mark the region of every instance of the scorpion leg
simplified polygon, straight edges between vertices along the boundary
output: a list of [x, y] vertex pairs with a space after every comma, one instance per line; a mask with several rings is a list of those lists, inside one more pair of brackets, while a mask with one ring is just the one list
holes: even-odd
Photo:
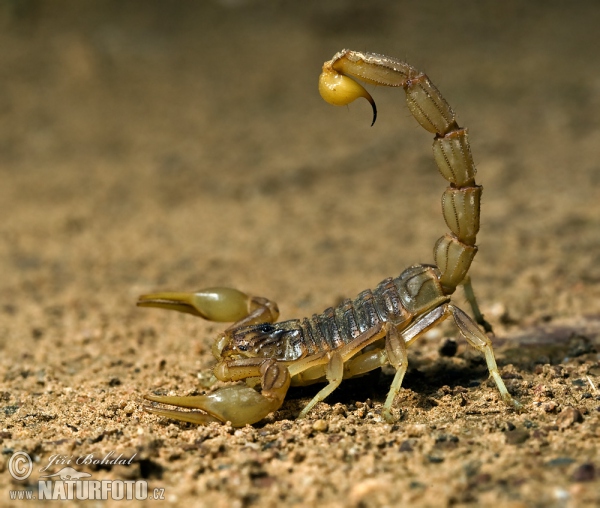
[[318, 403], [322, 401], [336, 389], [340, 384], [343, 378], [344, 372], [344, 365], [342, 357], [338, 351], [329, 352], [327, 356], [329, 360], [326, 369], [326, 377], [328, 384], [316, 394], [313, 398], [303, 409], [297, 418], [304, 418], [309, 411]]
[[375, 349], [358, 355], [347, 362], [344, 366], [344, 379], [346, 379], [360, 376], [379, 368], [388, 363], [388, 356], [385, 349]]
[[393, 380], [382, 410], [382, 417], [389, 423], [394, 423], [394, 418], [391, 412], [391, 407], [400, 388], [407, 369], [408, 360], [406, 343], [394, 325], [390, 323], [386, 323], [386, 330], [387, 334], [386, 341], [386, 351], [389, 363], [397, 370]]
[[143, 307], [155, 307], [187, 313], [212, 321], [223, 322], [234, 322], [233, 327], [237, 327], [260, 323], [271, 323], [276, 321], [279, 315], [279, 311], [276, 303], [261, 297], [249, 296], [242, 292], [235, 289], [216, 287], [198, 291], [194, 293], [172, 292], [164, 292], [141, 295], [138, 300], [137, 305]]
[[288, 366], [291, 375], [297, 380], [304, 384], [323, 379], [323, 374], [329, 383], [313, 397], [300, 413], [299, 418], [303, 418], [316, 404], [322, 401], [336, 389], [344, 378], [362, 374], [381, 366], [387, 361], [387, 353], [376, 350], [363, 354], [357, 354], [368, 346], [382, 339], [387, 333], [386, 325], [379, 325], [364, 332], [352, 341], [336, 351], [332, 351], [322, 355], [310, 357]]
[[290, 383], [290, 375], [286, 366], [272, 359], [254, 358], [224, 362], [217, 367], [216, 376], [223, 380], [234, 381], [251, 377], [260, 377], [262, 389], [261, 393], [246, 385], [237, 385], [224, 387], [209, 395], [183, 397], [171, 396], [146, 396], [145, 398], [153, 402], [200, 410], [191, 412], [151, 407], [145, 407], [146, 410], [156, 415], [197, 424], [206, 424], [212, 422], [231, 422], [232, 426], [239, 427], [257, 422], [282, 405]]
[[467, 275], [461, 283], [463, 287], [464, 294], [471, 307], [476, 322], [484, 329], [486, 333], [490, 333], [493, 334], [493, 329], [490, 323], [485, 319], [483, 314], [482, 314], [475, 295], [472, 284], [470, 275]]
[[[435, 326], [448, 317], [452, 316], [461, 334], [471, 345], [484, 354], [490, 375], [494, 380], [505, 403], [517, 409], [521, 409], [522, 405], [510, 395], [502, 379], [499, 374], [492, 346], [491, 341], [477, 326], [475, 322], [462, 310], [450, 303], [436, 308], [426, 314], [410, 326], [401, 332], [407, 348], [428, 330]], [[384, 406], [384, 417], [393, 402], [392, 390], [399, 389], [400, 385], [394, 386], [395, 378]]]
[[441, 322], [447, 317], [445, 306], [440, 306], [427, 313], [401, 332], [398, 332], [395, 326], [388, 324], [387, 330], [386, 351], [389, 363], [396, 368], [396, 372], [382, 410], [382, 416], [389, 423], [393, 423], [395, 419], [392, 414], [391, 409], [396, 396], [399, 392], [408, 365], [407, 348], [418, 338], [427, 331]]
[[500, 375], [499, 374], [491, 342], [489, 338], [481, 332], [475, 323], [465, 312], [449, 303], [447, 310], [452, 316], [461, 333], [470, 344], [485, 355], [486, 362], [491, 376], [495, 382], [504, 402], [518, 410], [522, 409], [522, 405], [510, 395]]

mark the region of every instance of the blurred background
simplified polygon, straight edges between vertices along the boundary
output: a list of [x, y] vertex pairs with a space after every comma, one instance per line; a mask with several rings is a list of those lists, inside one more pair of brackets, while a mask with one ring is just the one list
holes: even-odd
[[480, 249], [471, 272], [484, 309], [501, 327], [599, 313], [600, 139], [600, 11], [596, 2], [442, 1], [305, 1], [217, 0], [202, 2], [4, 0], [0, 5], [0, 303], [2, 339], [31, 349], [41, 337], [70, 337], [78, 331], [113, 326], [118, 322], [142, 323], [152, 315], [134, 308], [136, 294], [155, 289], [187, 289], [226, 284], [279, 301], [285, 318], [316, 312], [414, 264], [432, 261], [433, 242], [445, 231], [439, 201], [446, 183], [437, 172], [431, 153], [431, 137], [409, 116], [402, 91], [369, 88], [379, 106], [379, 121], [370, 128], [370, 108], [365, 100], [340, 109], [325, 104], [316, 92], [321, 64], [344, 47], [401, 57], [429, 74], [470, 132], [479, 180], [484, 187]]

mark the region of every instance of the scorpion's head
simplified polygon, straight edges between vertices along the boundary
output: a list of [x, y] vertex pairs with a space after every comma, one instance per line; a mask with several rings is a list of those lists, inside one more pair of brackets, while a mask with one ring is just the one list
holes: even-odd
[[278, 323], [264, 323], [231, 329], [220, 335], [213, 345], [213, 354], [217, 359], [222, 360], [226, 358], [237, 359], [258, 357], [263, 358], [271, 358], [283, 361], [292, 361], [300, 358], [303, 354], [302, 339], [302, 332], [298, 321], [289, 321]]

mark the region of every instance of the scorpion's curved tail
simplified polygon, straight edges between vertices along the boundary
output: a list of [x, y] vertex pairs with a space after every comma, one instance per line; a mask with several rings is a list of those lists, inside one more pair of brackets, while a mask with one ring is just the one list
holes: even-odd
[[332, 60], [325, 62], [319, 81], [319, 89], [322, 97], [328, 102], [335, 105], [346, 105], [360, 97], [366, 98], [372, 105], [374, 114], [373, 123], [376, 117], [375, 103], [368, 92], [348, 76], [354, 77], [370, 84], [404, 88], [408, 106], [412, 114], [422, 127], [436, 135], [433, 144], [433, 154], [441, 174], [450, 184], [443, 194], [442, 201], [443, 214], [450, 231], [437, 241], [434, 248], [435, 263], [441, 271], [440, 282], [446, 294], [451, 294], [465, 278], [477, 250], [475, 243], [480, 221], [480, 200], [482, 187], [475, 184], [475, 169], [468, 140], [467, 130], [457, 125], [454, 112], [426, 75], [408, 64], [396, 59], [376, 54], [343, 50], [335, 55]]

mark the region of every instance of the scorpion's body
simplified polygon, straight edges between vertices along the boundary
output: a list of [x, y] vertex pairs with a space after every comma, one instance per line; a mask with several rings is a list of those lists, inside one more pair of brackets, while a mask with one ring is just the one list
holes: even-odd
[[[463, 284], [477, 321], [489, 330], [479, 311], [466, 273], [477, 251], [475, 243], [479, 225], [481, 187], [475, 184], [475, 171], [466, 130], [457, 125], [453, 111], [426, 75], [401, 61], [380, 55], [343, 50], [324, 64], [319, 86], [322, 97], [334, 105], [345, 105], [362, 96], [373, 105], [373, 123], [376, 117], [375, 103], [363, 87], [347, 76], [353, 76], [372, 84], [399, 87], [405, 90], [410, 111], [423, 128], [435, 134], [433, 152], [441, 175], [451, 183], [442, 196], [443, 215], [451, 232], [441, 237], [433, 248], [436, 266], [416, 265], [407, 269], [397, 277], [384, 280], [373, 290], [365, 290], [356, 297], [310, 318], [276, 323], [279, 313], [276, 304], [264, 298], [248, 296], [234, 289], [214, 288], [194, 293], [157, 293], [140, 297], [139, 305], [167, 308], [195, 314], [209, 320], [234, 322], [215, 342], [213, 352], [218, 361], [214, 376], [223, 381], [247, 380], [247, 385], [232, 385], [200, 397], [177, 397], [147, 396], [152, 401], [202, 410], [198, 413], [148, 407], [152, 413], [196, 423], [231, 421], [234, 426], [253, 423], [280, 407], [291, 384], [303, 385], [325, 381], [329, 383], [301, 410], [300, 418], [331, 393], [344, 378], [358, 376], [390, 362], [397, 370], [381, 413], [388, 422], [393, 420], [391, 408], [407, 368], [406, 348], [426, 331], [451, 316], [467, 341], [485, 355], [488, 368], [505, 402], [520, 407], [509, 394], [498, 372], [490, 340], [468, 315], [451, 303], [451, 295], [459, 284]], [[252, 386], [259, 382], [263, 390], [259, 393]]]
[[[229, 346], [220, 355], [236, 356], [243, 352], [252, 352], [256, 357], [269, 358], [292, 365], [296, 362], [306, 359], [311, 360], [325, 354], [337, 351], [344, 347], [356, 349], [369, 339], [369, 332], [382, 329], [385, 323], [392, 323], [398, 332], [405, 330], [410, 324], [433, 308], [439, 307], [451, 299], [442, 291], [438, 281], [439, 271], [430, 266], [416, 265], [404, 271], [399, 277], [385, 279], [373, 290], [364, 290], [353, 300], [347, 299], [334, 308], [330, 308], [309, 318], [291, 320], [275, 323], [264, 323], [231, 329]], [[325, 375], [324, 369], [320, 366], [313, 369], [312, 376], [305, 371], [291, 378], [291, 384], [306, 385], [308, 380], [319, 383]], [[321, 371], [321, 377], [315, 377]]]
[[[255, 352], [260, 355], [260, 350], [272, 337], [282, 353], [274, 356], [282, 361], [296, 361], [309, 356], [337, 350], [352, 343], [364, 333], [377, 328], [388, 322], [392, 322], [398, 331], [402, 331], [419, 316], [431, 309], [449, 301], [449, 297], [442, 293], [434, 268], [417, 265], [406, 270], [397, 278], [388, 278], [383, 281], [373, 290], [364, 290], [353, 300], [347, 299], [336, 307], [326, 309], [323, 313], [307, 318], [266, 325], [254, 325], [257, 331], [256, 348]], [[423, 291], [427, 292], [427, 298], [422, 297]]]

